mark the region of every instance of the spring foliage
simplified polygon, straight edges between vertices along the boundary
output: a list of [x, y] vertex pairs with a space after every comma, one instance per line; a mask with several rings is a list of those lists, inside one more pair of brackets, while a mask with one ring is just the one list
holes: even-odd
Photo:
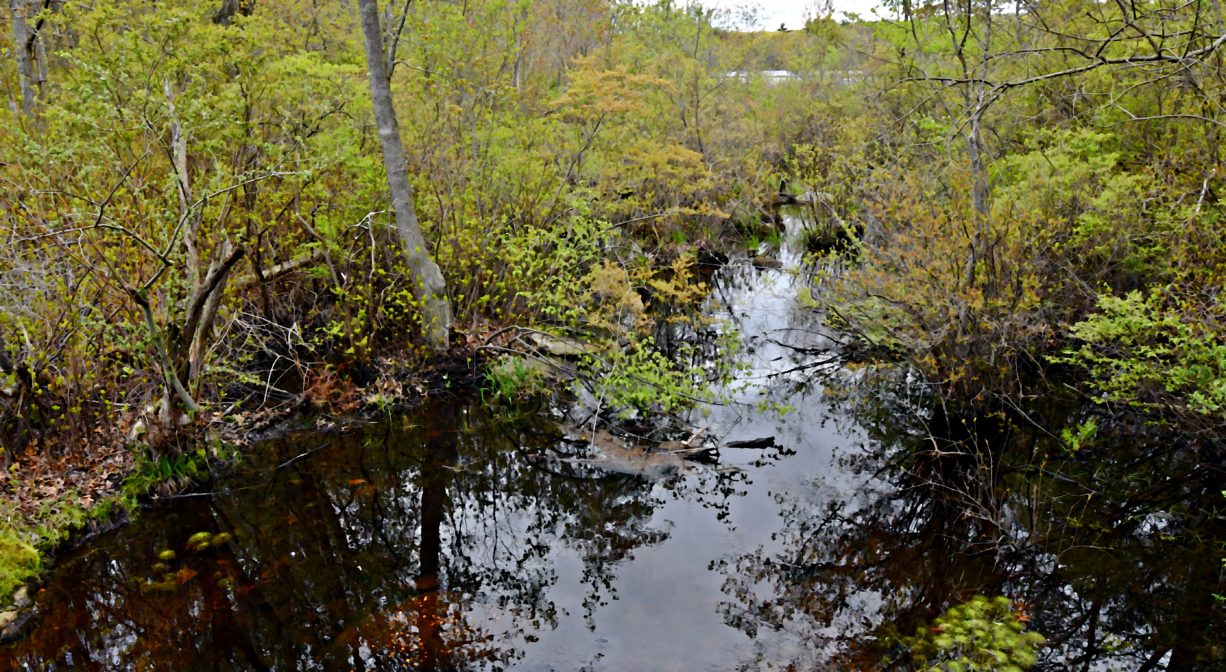
[[[942, 402], [979, 410], [1018, 406], [1055, 363], [1071, 375], [1076, 390], [1117, 417], [1183, 431], [1218, 434], [1222, 427], [1222, 289], [1226, 284], [1221, 218], [1220, 107], [1215, 100], [1226, 81], [1216, 50], [1223, 42], [1195, 7], [1167, 8], [1132, 3], [1129, 11], [1075, 0], [1022, 9], [984, 0], [952, 9], [929, 3], [898, 5], [893, 19], [844, 27], [842, 39], [871, 54], [858, 67], [864, 97], [815, 106], [807, 140], [793, 149], [794, 171], [817, 198], [816, 215], [858, 234], [849, 259], [825, 279], [817, 301], [853, 339], [852, 351], [867, 362], [899, 364], [931, 384]], [[1178, 35], [1185, 60], [1167, 60], [1175, 45], [1148, 37]]]
[[[1, 179], [0, 235], [12, 243], [0, 257], [0, 423], [5, 437], [0, 464], [27, 445], [89, 447], [90, 443], [57, 439], [126, 430], [166, 385], [168, 367], [182, 372], [187, 395], [209, 409], [289, 400], [333, 369], [361, 371], [389, 354], [413, 360], [421, 344], [418, 306], [394, 242], [356, 19], [342, 3], [256, 2], [252, 11], [215, 23], [212, 3], [65, 3], [40, 17], [47, 76], [28, 115], [17, 102], [0, 112]], [[515, 323], [593, 335], [621, 318], [597, 304], [603, 269], [618, 266], [644, 301], [666, 301], [677, 256], [740, 221], [754, 220], [777, 185], [776, 164], [799, 129], [799, 105], [814, 89], [801, 81], [782, 87], [724, 76], [748, 58], [745, 45], [714, 29], [711, 13], [672, 5], [622, 5], [590, 0], [492, 0], [473, 3], [414, 3], [388, 21], [393, 86], [423, 231], [445, 276], [458, 329], [475, 332]], [[203, 313], [217, 316], [200, 326], [192, 307], [211, 267], [232, 260]], [[3, 82], [18, 81], [15, 62], [4, 60]]]
[[929, 628], [922, 629], [915, 637], [905, 638], [903, 643], [910, 649], [914, 662], [926, 672], [1022, 672], [1037, 663], [1037, 652], [1044, 644], [1044, 638], [1037, 633], [1026, 631], [1024, 622], [1007, 598], [976, 596], [967, 602], [954, 606], [937, 618]]

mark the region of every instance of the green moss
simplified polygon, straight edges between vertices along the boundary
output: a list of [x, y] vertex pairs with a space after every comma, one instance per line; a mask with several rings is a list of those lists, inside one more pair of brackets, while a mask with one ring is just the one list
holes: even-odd
[[29, 579], [40, 573], [42, 564], [40, 556], [33, 546], [6, 532], [0, 532], [0, 603], [3, 602]]

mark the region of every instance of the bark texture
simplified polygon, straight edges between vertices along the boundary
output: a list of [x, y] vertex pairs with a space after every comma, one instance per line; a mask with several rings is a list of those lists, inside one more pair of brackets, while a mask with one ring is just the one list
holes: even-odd
[[407, 178], [407, 161], [392, 100], [377, 0], [359, 0], [358, 5], [364, 37], [369, 80], [376, 124], [378, 130], [398, 234], [404, 249], [416, 296], [422, 306], [422, 318], [426, 342], [435, 351], [447, 350], [451, 318], [451, 310], [441, 270], [430, 256], [419, 226], [412, 188]]
[[229, 24], [233, 17], [237, 14], [245, 16], [250, 16], [254, 9], [255, 0], [222, 0], [222, 3], [214, 17], [214, 22], [220, 24]]
[[27, 115], [32, 114], [35, 98], [35, 80], [34, 65], [31, 51], [31, 37], [28, 19], [28, 6], [26, 0], [9, 0], [9, 6], [11, 13], [14, 49], [16, 58], [22, 110]]

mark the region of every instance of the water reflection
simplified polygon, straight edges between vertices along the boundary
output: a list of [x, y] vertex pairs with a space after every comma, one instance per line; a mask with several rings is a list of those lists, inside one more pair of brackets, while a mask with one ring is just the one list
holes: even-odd
[[[1065, 456], [1047, 435], [1020, 421], [922, 418], [899, 396], [897, 383], [886, 393], [870, 394], [852, 402], [854, 415], [870, 436], [863, 451], [851, 454], [849, 468], [885, 479], [891, 486], [867, 503], [789, 494], [776, 497], [785, 522], [780, 527], [782, 549], [754, 549], [719, 564], [728, 598], [723, 609], [726, 622], [750, 634], [766, 630], [787, 631], [812, 647], [787, 663], [798, 669], [912, 669], [896, 642], [948, 608], [977, 594], [1007, 595], [1048, 643], [1038, 670], [1226, 670], [1226, 608], [1213, 594], [1222, 589], [1222, 463], [1177, 446], [1155, 444], [1142, 437], [1105, 436], [1083, 454]], [[774, 652], [761, 652], [745, 669], [769, 665]]]
[[[716, 461], [652, 479], [560, 465], [541, 456], [574, 450], [548, 415], [482, 408], [475, 399], [441, 399], [399, 420], [334, 435], [300, 434], [262, 446], [213, 492], [178, 499], [65, 559], [49, 578], [30, 635], [0, 652], [0, 670], [493, 670], [860, 670], [908, 668], [892, 643], [957, 602], [979, 593], [1012, 597], [1048, 641], [1044, 670], [1226, 670], [1222, 584], [1221, 459], [1142, 436], [1112, 437], [1070, 457], [1021, 417], [944, 418], [927, 410], [924, 395], [895, 380], [882, 386], [857, 376], [852, 396], [830, 399], [812, 352], [832, 346], [816, 314], [797, 305], [796, 293], [809, 282], [794, 240], [803, 223], [789, 217], [778, 269], [735, 260], [713, 279], [710, 313], [741, 342], [742, 377], [723, 391], [727, 402], [691, 416], [691, 425], [708, 427], [716, 443], [773, 436], [774, 448], [722, 448]], [[1039, 423], [1056, 428], [1068, 422], [1054, 411]], [[762, 405], [792, 408], [782, 417]]]
[[[32, 669], [466, 669], [509, 664], [522, 656], [520, 645], [558, 626], [559, 608], [547, 593], [558, 578], [552, 557], [564, 544], [581, 562], [585, 611], [610, 598], [611, 565], [641, 547], [664, 539], [668, 533], [646, 527], [657, 502], [648, 483], [620, 477], [593, 481], [569, 479], [535, 469], [523, 455], [551, 440], [546, 428], [505, 425], [453, 400], [426, 409], [430, 424], [398, 429], [382, 427], [334, 438], [334, 445], [298, 460], [305, 443], [291, 437], [268, 450], [272, 463], [246, 466], [253, 475], [213, 495], [182, 500], [156, 514], [156, 525], [132, 525], [65, 563], [40, 599], [42, 613], [35, 634], [10, 652], [17, 667]], [[197, 552], [188, 549], [188, 539], [201, 532], [232, 535], [228, 541]]]

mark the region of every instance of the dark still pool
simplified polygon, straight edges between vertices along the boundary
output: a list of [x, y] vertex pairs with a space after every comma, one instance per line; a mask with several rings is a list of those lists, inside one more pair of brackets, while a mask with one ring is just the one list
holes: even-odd
[[[550, 409], [520, 410], [461, 395], [433, 399], [409, 414], [336, 432], [299, 432], [262, 444], [209, 490], [160, 501], [154, 511], [62, 558], [36, 597], [36, 611], [19, 639], [0, 648], [0, 670], [789, 670], [956, 669], [932, 666], [993, 651], [1000, 656], [971, 669], [1003, 670], [1034, 648], [1033, 670], [1226, 670], [1223, 570], [1222, 465], [1212, 452], [1155, 445], [1144, 436], [1113, 437], [1073, 452], [1054, 444], [1051, 436], [1016, 418], [941, 418], [901, 385], [876, 385], [858, 373], [812, 366], [823, 337], [819, 317], [797, 305], [799, 254], [785, 245], [778, 269], [734, 260], [715, 277], [710, 312], [741, 341], [739, 380], [686, 422], [704, 430], [702, 460], [639, 451]], [[979, 642], [975, 651], [934, 650], [940, 634], [984, 627], [985, 613], [950, 610], [978, 596], [998, 600], [1008, 632], [1038, 633], [1037, 638]]]

